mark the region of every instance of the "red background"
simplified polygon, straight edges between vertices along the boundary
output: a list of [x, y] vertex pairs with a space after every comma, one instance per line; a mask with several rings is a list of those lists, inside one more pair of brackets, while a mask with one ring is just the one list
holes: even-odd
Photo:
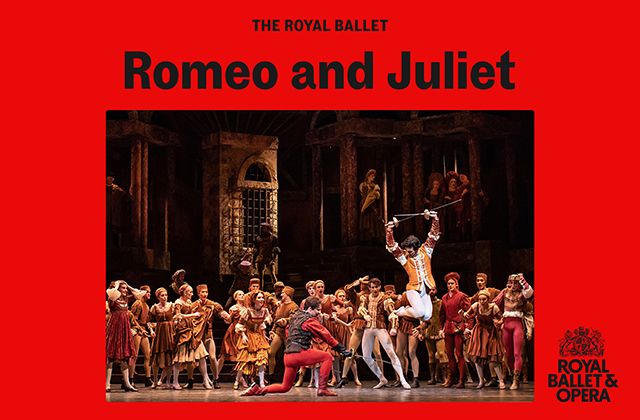
[[[458, 2], [449, 7], [433, 2], [395, 2], [383, 7], [348, 2], [292, 3], [288, 6], [250, 2], [235, 3], [135, 2], [112, 1], [101, 5], [85, 2], [36, 2], [23, 6], [9, 6], [3, 19], [3, 90], [8, 91], [3, 114], [3, 221], [5, 288], [3, 318], [9, 339], [4, 341], [3, 399], [28, 418], [53, 414], [93, 418], [249, 414], [268, 419], [300, 415], [306, 404], [233, 406], [228, 403], [208, 404], [123, 404], [105, 402], [103, 310], [105, 265], [104, 207], [105, 139], [105, 110], [132, 109], [316, 109], [535, 110], [536, 341], [535, 402], [491, 406], [470, 403], [456, 407], [457, 416], [491, 415], [536, 418], [540, 415], [602, 417], [631, 406], [635, 383], [628, 354], [635, 354], [631, 308], [636, 307], [633, 267], [638, 229], [635, 206], [637, 92], [634, 17], [638, 15], [619, 2], [609, 2], [596, 9], [586, 4], [566, 5], [561, 2]], [[274, 89], [198, 90], [124, 89], [124, 51], [146, 51], [154, 61], [219, 61], [223, 66], [238, 59], [251, 67], [261, 60], [276, 64], [280, 76]], [[546, 384], [546, 374], [557, 372], [558, 342], [565, 330], [580, 326], [598, 329], [604, 335], [606, 364], [619, 381], [619, 388], [610, 390], [611, 403], [560, 403]], [[411, 51], [413, 61], [443, 61], [444, 51], [468, 51], [467, 62], [496, 61], [508, 50], [516, 66], [510, 73], [516, 90], [504, 90], [497, 84], [489, 90], [419, 90], [413, 86], [399, 92], [388, 87], [386, 73], [399, 71], [400, 51]], [[366, 50], [374, 51], [374, 90], [296, 90], [291, 87], [291, 66], [298, 61], [342, 61], [345, 65], [363, 58]], [[252, 19], [388, 19], [387, 32], [254, 32]], [[454, 408], [451, 404], [381, 403], [331, 405], [330, 417], [364, 413], [405, 416], [399, 408], [423, 416], [441, 416]]]

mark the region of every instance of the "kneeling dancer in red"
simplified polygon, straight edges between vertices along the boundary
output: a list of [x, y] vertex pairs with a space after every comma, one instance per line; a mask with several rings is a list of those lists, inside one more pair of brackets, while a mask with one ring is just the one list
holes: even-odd
[[246, 396], [257, 395], [264, 395], [268, 393], [284, 393], [289, 391], [293, 385], [298, 367], [321, 363], [319, 382], [317, 393], [320, 396], [334, 396], [338, 395], [327, 389], [328, 378], [331, 374], [332, 364], [332, 354], [310, 348], [312, 335], [319, 337], [331, 346], [333, 350], [347, 357], [351, 357], [352, 353], [341, 344], [321, 325], [316, 317], [320, 312], [320, 300], [313, 296], [306, 299], [305, 310], [299, 310], [291, 317], [287, 329], [286, 345], [284, 355], [285, 371], [282, 384], [275, 384], [264, 387], [255, 384], [240, 395]]

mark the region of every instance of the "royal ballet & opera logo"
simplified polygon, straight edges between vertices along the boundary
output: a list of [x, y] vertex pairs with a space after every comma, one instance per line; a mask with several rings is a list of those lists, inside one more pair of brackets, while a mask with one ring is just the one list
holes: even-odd
[[610, 402], [609, 389], [618, 387], [617, 380], [607, 367], [604, 357], [604, 339], [599, 331], [581, 327], [572, 331], [567, 330], [564, 335], [559, 341], [559, 357], [557, 367], [557, 373], [548, 374], [548, 387], [557, 389], [556, 398], [561, 402]]

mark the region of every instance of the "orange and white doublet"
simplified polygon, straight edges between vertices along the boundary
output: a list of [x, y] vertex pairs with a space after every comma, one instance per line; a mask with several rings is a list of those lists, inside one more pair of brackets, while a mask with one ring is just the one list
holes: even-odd
[[387, 231], [387, 249], [403, 267], [407, 273], [409, 280], [405, 290], [416, 290], [421, 294], [428, 291], [425, 286], [430, 289], [435, 287], [435, 280], [432, 274], [431, 263], [432, 254], [436, 243], [439, 238], [438, 232], [439, 228], [439, 219], [433, 219], [427, 241], [420, 247], [416, 256], [412, 258], [408, 255], [407, 251], [401, 249], [399, 245], [394, 239], [392, 231]]
[[406, 289], [410, 307], [402, 307], [393, 311], [396, 315], [419, 319], [426, 322], [431, 318], [432, 308], [429, 290], [435, 287], [435, 280], [432, 274], [431, 263], [432, 254], [436, 243], [439, 238], [439, 220], [433, 216], [429, 234], [427, 239], [420, 247], [414, 257], [410, 257], [407, 251], [400, 248], [398, 244], [394, 239], [392, 230], [387, 229], [387, 249], [405, 269], [409, 279]]

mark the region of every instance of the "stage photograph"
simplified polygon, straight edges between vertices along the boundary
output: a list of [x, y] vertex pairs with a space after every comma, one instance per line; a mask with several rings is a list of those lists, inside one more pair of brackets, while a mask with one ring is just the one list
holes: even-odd
[[111, 110], [106, 112], [106, 272], [105, 399], [113, 402], [533, 402], [535, 351], [534, 192], [534, 111], [229, 111], [173, 111]]

